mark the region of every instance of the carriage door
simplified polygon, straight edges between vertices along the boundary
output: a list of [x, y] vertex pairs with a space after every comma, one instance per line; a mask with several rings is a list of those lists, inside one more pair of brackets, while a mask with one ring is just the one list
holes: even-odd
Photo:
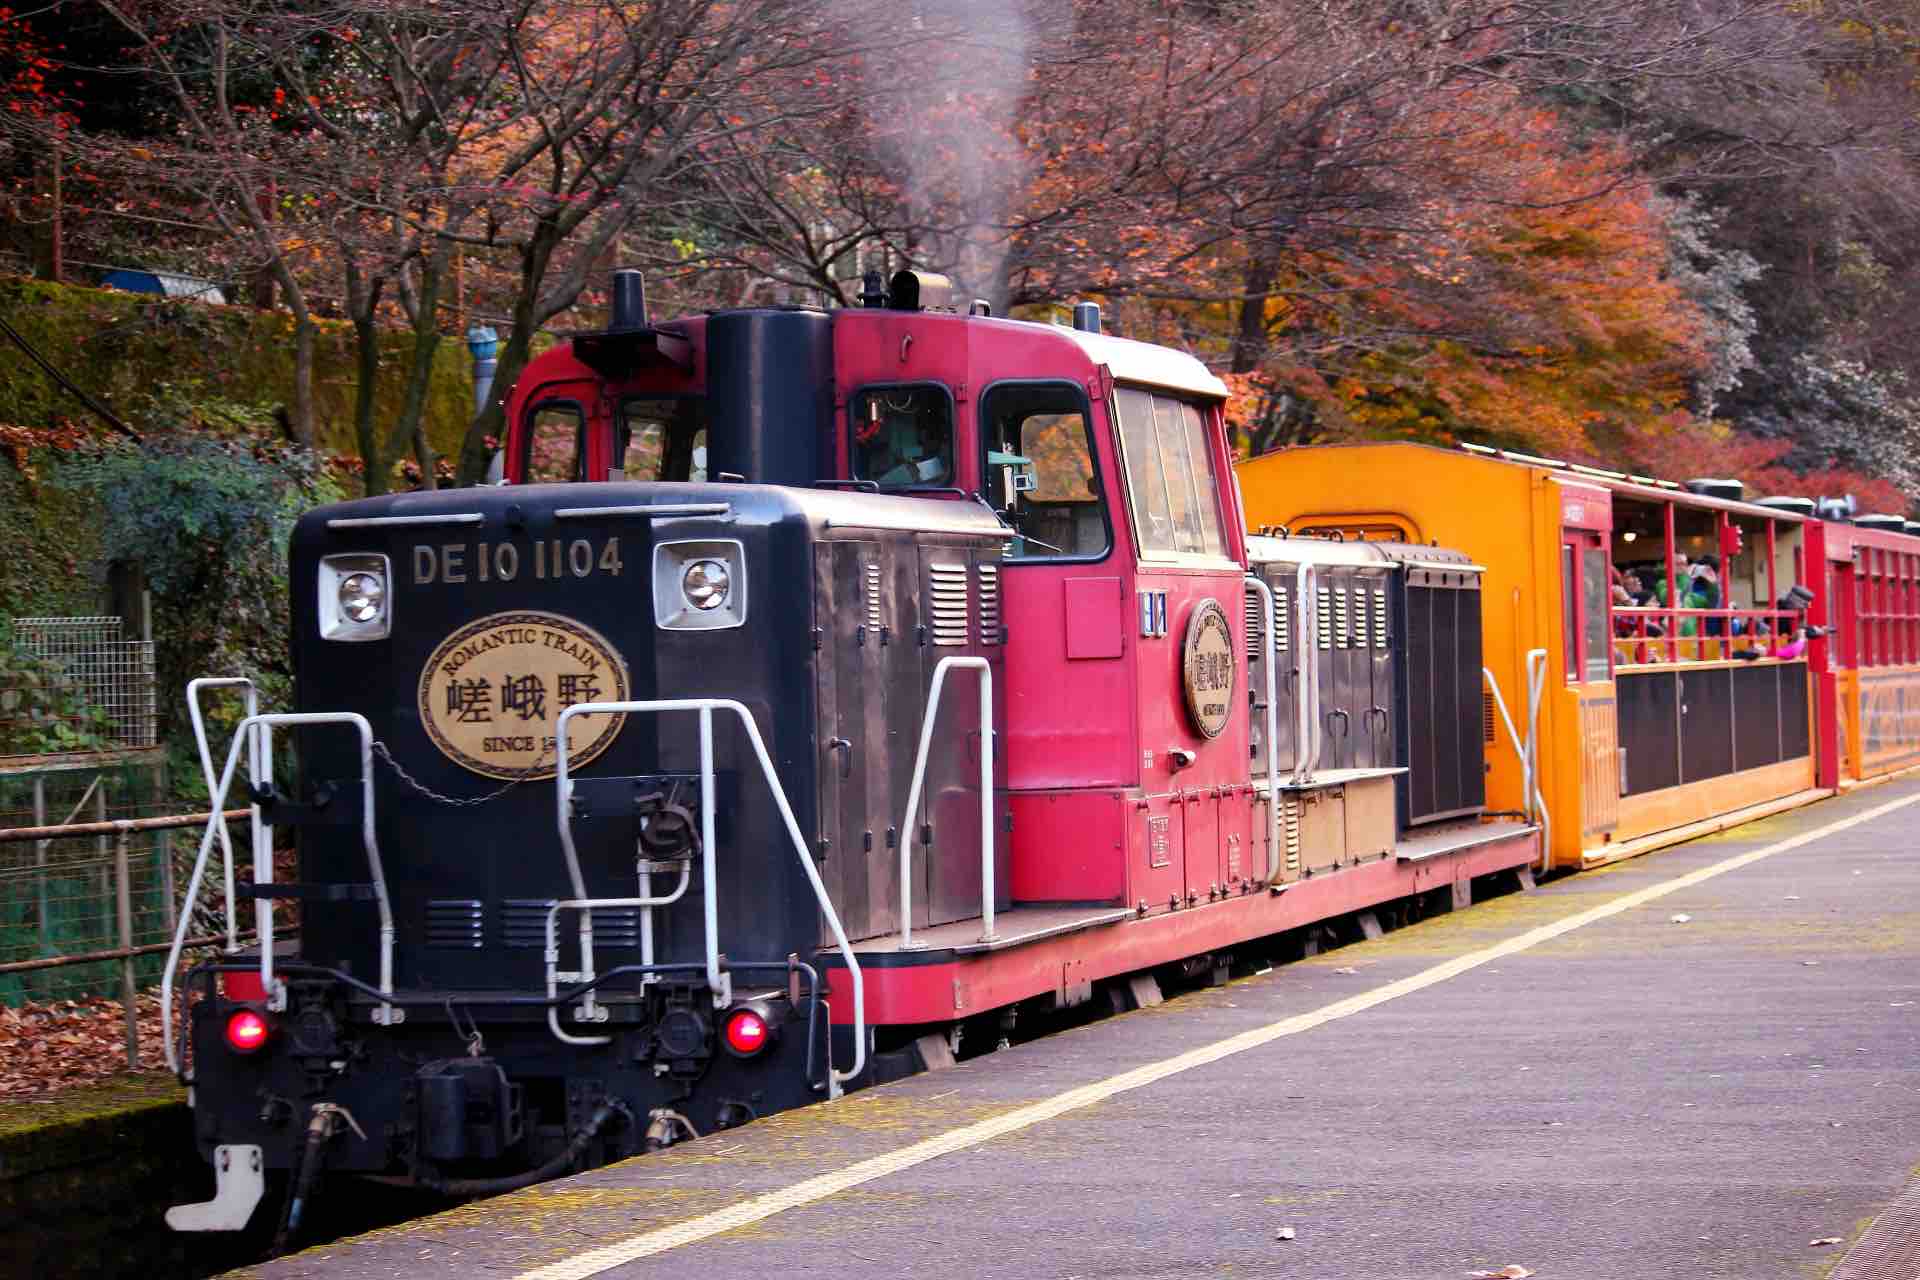
[[1599, 844], [1618, 826], [1624, 764], [1619, 747], [1619, 720], [1613, 665], [1611, 505], [1606, 492], [1568, 489], [1562, 492], [1561, 570], [1562, 574], [1563, 675], [1574, 704], [1581, 755], [1580, 777], [1576, 783], [1581, 805], [1581, 848]]

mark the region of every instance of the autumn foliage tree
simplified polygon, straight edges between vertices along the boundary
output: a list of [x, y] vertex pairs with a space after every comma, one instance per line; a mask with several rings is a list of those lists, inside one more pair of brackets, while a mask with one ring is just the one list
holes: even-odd
[[[1795, 468], [1878, 478], [1920, 492], [1920, 365], [1907, 298], [1920, 283], [1920, 126], [1911, 74], [1920, 34], [1900, 0], [1863, 0], [1844, 12], [1777, 0], [1225, 0], [1169, 5], [1156, 0], [376, 0], [97, 0], [132, 39], [129, 69], [170, 104], [160, 142], [100, 147], [96, 168], [135, 187], [171, 186], [227, 232], [234, 267], [272, 273], [298, 336], [303, 297], [345, 310], [359, 331], [363, 393], [390, 356], [379, 335], [401, 325], [410, 395], [398, 416], [377, 423], [364, 393], [355, 423], [371, 489], [408, 449], [432, 477], [418, 411], [433, 353], [463, 314], [487, 314], [506, 331], [497, 387], [511, 384], [544, 328], [597, 322], [598, 282], [614, 263], [645, 265], [676, 306], [853, 300], [862, 271], [912, 265], [954, 275], [961, 295], [1031, 319], [1093, 296], [1123, 332], [1189, 348], [1225, 376], [1243, 450], [1352, 437], [1476, 440], [1647, 470], [1679, 459], [1779, 486]], [[477, 479], [501, 424], [497, 399], [474, 420], [459, 458], [462, 479]], [[0, 71], [34, 62], [0, 44]]]

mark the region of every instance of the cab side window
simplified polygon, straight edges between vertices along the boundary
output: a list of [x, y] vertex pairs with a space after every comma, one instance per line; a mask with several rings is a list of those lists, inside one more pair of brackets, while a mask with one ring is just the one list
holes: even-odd
[[1134, 388], [1120, 388], [1115, 395], [1132, 513], [1140, 554], [1147, 557], [1189, 555], [1224, 556], [1226, 544], [1217, 497], [1217, 480], [1200, 407], [1167, 395]]
[[955, 485], [953, 400], [946, 388], [937, 383], [870, 388], [857, 393], [849, 402], [853, 479], [873, 481], [883, 489], [944, 488]]
[[1007, 552], [1008, 560], [1099, 559], [1111, 546], [1110, 526], [1090, 435], [1088, 410], [1082, 391], [1071, 383], [1016, 383], [991, 386], [982, 403], [988, 500], [1017, 535]]
[[695, 397], [628, 397], [621, 402], [615, 453], [617, 470], [607, 478], [614, 480], [673, 481], [704, 480], [706, 476], [706, 402]]
[[522, 473], [527, 483], [568, 482], [582, 479], [584, 412], [573, 402], [550, 401], [535, 405], [529, 412], [522, 464]]

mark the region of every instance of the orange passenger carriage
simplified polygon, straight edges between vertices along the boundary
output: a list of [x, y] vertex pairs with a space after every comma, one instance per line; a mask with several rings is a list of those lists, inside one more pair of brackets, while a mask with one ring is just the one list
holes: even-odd
[[[1443, 543], [1461, 548], [1486, 567], [1484, 734], [1489, 748], [1489, 805], [1540, 814], [1549, 827], [1550, 861], [1563, 868], [1594, 865], [1816, 797], [1830, 786], [1830, 738], [1818, 729], [1820, 691], [1835, 642], [1827, 633], [1835, 588], [1821, 576], [1836, 528], [1813, 518], [1811, 502], [1745, 502], [1731, 482], [1672, 483], [1478, 448], [1443, 450], [1407, 443], [1299, 448], [1256, 459], [1238, 471], [1251, 520], [1294, 529]], [[1893, 588], [1873, 600], [1900, 598]]]

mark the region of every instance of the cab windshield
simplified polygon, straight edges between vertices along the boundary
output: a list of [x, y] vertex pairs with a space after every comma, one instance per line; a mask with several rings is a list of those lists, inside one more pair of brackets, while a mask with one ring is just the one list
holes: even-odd
[[621, 400], [609, 480], [702, 481], [707, 478], [707, 408], [705, 400], [695, 397], [628, 397]]

